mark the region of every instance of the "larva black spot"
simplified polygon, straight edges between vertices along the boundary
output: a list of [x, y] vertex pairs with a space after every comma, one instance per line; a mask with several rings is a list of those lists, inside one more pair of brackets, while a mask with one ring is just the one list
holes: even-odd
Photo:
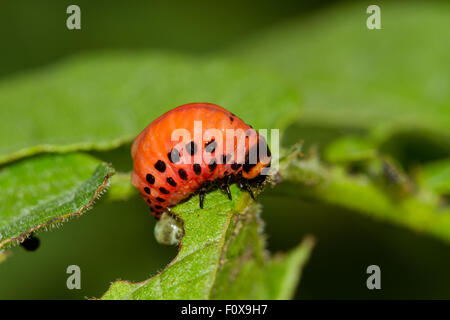
[[160, 187], [159, 189], [161, 193], [165, 194], [169, 194], [170, 192], [166, 189], [164, 187]]
[[151, 200], [149, 199], [147, 199], [147, 203], [150, 204], [151, 204]]
[[179, 162], [180, 158], [180, 155], [178, 150], [174, 148], [168, 153], [168, 157], [169, 159], [172, 163], [176, 163]]
[[210, 171], [211, 172], [215, 170], [217, 166], [217, 162], [215, 158], [213, 158], [208, 165], [208, 167]]
[[187, 143], [185, 147], [186, 147], [186, 151], [192, 156], [197, 152], [197, 146], [195, 142], [191, 141], [192, 142]]
[[213, 153], [215, 150], [217, 146], [217, 144], [215, 140], [214, 139], [205, 144], [205, 151], [209, 153]]
[[228, 163], [232, 156], [231, 154], [227, 154], [226, 156], [224, 155], [222, 155], [222, 163], [224, 164], [228, 164]]
[[176, 187], [177, 185], [177, 184], [172, 177], [168, 177], [166, 180], [171, 186]]
[[162, 203], [163, 202], [165, 202], [165, 199], [158, 197], [157, 196], [156, 200]]
[[162, 206], [158, 205], [155, 205], [155, 208], [158, 209], [162, 209]]
[[232, 123], [234, 120], [234, 119], [231, 115], [229, 118]]
[[146, 179], [148, 183], [153, 185], [155, 181], [155, 177], [151, 174], [147, 174], [146, 177]]
[[150, 194], [150, 189], [148, 187], [144, 187], [144, 189], [145, 193]]
[[158, 160], [156, 164], [155, 163], [155, 167], [159, 172], [163, 173], [166, 169], [166, 165], [162, 160]]
[[201, 168], [200, 164], [194, 164], [193, 167], [193, 169], [196, 175], [200, 175], [201, 173]]
[[256, 166], [256, 163], [250, 163], [250, 154], [252, 154], [256, 153], [257, 160], [255, 161], [259, 162], [259, 158], [257, 146], [256, 144], [255, 146], [251, 148], [249, 152], [246, 153], [245, 158], [245, 162], [243, 166], [243, 170], [248, 173], [252, 168]]
[[186, 180], [188, 179], [186, 171], [184, 169], [180, 169], [179, 168], [178, 173], [181, 179]]
[[235, 171], [239, 169], [241, 166], [241, 164], [235, 163], [231, 164], [231, 166], [232, 170], [236, 170]]

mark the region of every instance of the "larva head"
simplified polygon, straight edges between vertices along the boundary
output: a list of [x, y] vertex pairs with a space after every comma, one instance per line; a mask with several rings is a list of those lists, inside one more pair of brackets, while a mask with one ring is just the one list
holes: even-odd
[[243, 166], [242, 175], [245, 179], [251, 180], [255, 178], [261, 174], [264, 168], [270, 167], [271, 161], [271, 153], [266, 141], [263, 136], [257, 135], [257, 142], [253, 145], [248, 148], [248, 151], [245, 156], [245, 162]]

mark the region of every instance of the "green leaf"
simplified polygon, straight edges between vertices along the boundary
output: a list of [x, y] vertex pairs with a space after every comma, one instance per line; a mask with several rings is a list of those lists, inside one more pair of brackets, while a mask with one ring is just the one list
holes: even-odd
[[278, 254], [273, 257], [266, 268], [265, 274], [269, 289], [269, 295], [265, 296], [264, 299], [276, 299], [281, 300], [292, 299], [301, 275], [301, 270], [309, 258], [310, 254], [315, 242], [314, 237], [308, 236], [297, 247], [284, 254]]
[[153, 120], [165, 112], [177, 106], [192, 102], [209, 102], [218, 104], [232, 111], [256, 128], [283, 128], [294, 120], [299, 112], [298, 94], [276, 75], [259, 69], [251, 69], [238, 64], [215, 60], [189, 58], [167, 53], [97, 53], [77, 56], [58, 64], [30, 73], [7, 79], [0, 84], [0, 159], [2, 163], [40, 152], [65, 152], [77, 150], [110, 149], [130, 141]]
[[133, 186], [130, 179], [131, 175], [131, 172], [118, 172], [113, 176], [111, 178], [111, 186], [108, 191], [108, 192], [105, 196], [105, 200], [112, 201], [126, 201], [137, 195], [138, 193], [137, 189]]
[[377, 154], [377, 150], [373, 144], [365, 139], [360, 137], [345, 137], [334, 140], [330, 145], [328, 145], [324, 152], [324, 158], [327, 162], [334, 163], [345, 163], [349, 162], [370, 160], [375, 158]]
[[313, 244], [309, 240], [283, 258], [277, 257], [271, 261], [265, 250], [260, 217], [260, 207], [251, 200], [247, 193], [243, 193], [234, 185], [231, 189], [233, 200], [229, 201], [223, 193], [216, 191], [208, 194], [205, 204], [205, 209], [198, 209], [198, 199], [193, 199], [174, 208], [174, 212], [183, 220], [185, 233], [177, 256], [164, 270], [143, 282], [133, 283], [126, 281], [115, 281], [102, 298], [110, 299], [219, 299], [231, 295], [235, 298], [287, 298], [292, 296], [302, 266], [305, 262]]
[[369, 30], [366, 26], [366, 19], [370, 16], [366, 13], [367, 3], [354, 3], [331, 7], [311, 17], [303, 17], [269, 31], [252, 40], [234, 48], [235, 57], [253, 64], [270, 66], [296, 83], [299, 91], [304, 94], [304, 110], [298, 127], [329, 128], [353, 128], [369, 130], [380, 143], [399, 131], [423, 131], [435, 135], [450, 151], [450, 58], [450, 41], [443, 41], [445, 30], [450, 30], [450, 2], [388, 2], [380, 3], [382, 30]]
[[[302, 158], [297, 152], [294, 157], [289, 157], [289, 162], [284, 159], [280, 166], [280, 172], [285, 182], [277, 192], [282, 192], [283, 195], [312, 199], [347, 208], [372, 217], [403, 226], [415, 231], [432, 235], [440, 239], [450, 243], [450, 207], [442, 204], [439, 194], [435, 193], [433, 188], [427, 189], [418, 186], [414, 189], [405, 191], [403, 184], [387, 178], [384, 183], [364, 173], [350, 173], [340, 166], [328, 166], [321, 162], [316, 155]], [[445, 174], [438, 179], [441, 183]], [[398, 188], [401, 192], [392, 192]], [[444, 172], [439, 170], [440, 174]]]
[[444, 195], [450, 195], [450, 159], [445, 159], [430, 163], [423, 167], [422, 167], [418, 177], [419, 183], [423, 188], [431, 190], [439, 194]]
[[20, 243], [32, 233], [44, 229], [60, 224], [74, 217], [79, 216], [92, 206], [94, 202], [106, 189], [109, 185], [109, 178], [114, 172], [110, 166], [90, 156], [83, 154], [68, 154], [66, 155], [44, 155], [20, 161], [0, 169], [0, 222], [0, 249]]
[[[215, 299], [252, 299], [281, 300], [292, 299], [300, 279], [301, 270], [309, 257], [314, 241], [312, 237], [307, 237], [295, 248], [285, 254], [279, 253], [271, 258], [263, 257], [249, 260], [245, 252], [234, 256], [227, 252], [227, 259], [217, 277], [212, 296]], [[248, 248], [249, 242], [245, 248]], [[238, 248], [239, 242], [236, 245]]]

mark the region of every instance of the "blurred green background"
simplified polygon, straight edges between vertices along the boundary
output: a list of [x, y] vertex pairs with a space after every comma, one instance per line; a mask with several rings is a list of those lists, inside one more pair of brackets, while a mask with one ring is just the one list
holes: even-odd
[[[20, 1], [4, 0], [0, 5], [0, 35], [3, 43], [0, 52], [0, 75], [2, 79], [50, 64], [78, 52], [107, 49], [138, 50], [153, 48], [193, 54], [197, 56], [226, 52], [235, 45], [290, 21], [303, 21], [342, 6], [342, 1], [236, 1], [165, 1]], [[313, 234], [319, 241], [303, 274], [296, 298], [301, 299], [331, 299], [450, 298], [450, 247], [432, 238], [368, 218], [344, 209], [311, 201], [282, 197], [284, 185], [279, 185], [275, 193], [265, 192], [261, 197], [268, 236], [268, 244], [271, 251], [286, 250], [293, 247], [307, 234]], [[111, 281], [121, 278], [136, 281], [145, 279], [164, 267], [176, 253], [176, 249], [157, 245], [153, 237], [154, 220], [142, 200], [136, 197], [127, 202], [109, 203], [100, 200], [95, 207], [84, 216], [50, 232], [40, 233], [41, 247], [35, 252], [27, 252], [20, 247], [13, 248], [11, 257], [0, 265], [0, 299], [67, 299], [102, 296]], [[415, 164], [448, 156], [448, 150], [426, 138], [400, 135], [385, 145], [386, 152], [396, 154], [406, 167], [413, 158]], [[288, 145], [302, 138], [308, 146], [314, 144], [325, 145], [337, 136], [364, 131], [356, 126], [324, 126], [295, 124], [288, 130], [283, 143]], [[96, 156], [111, 162], [119, 170], [130, 170], [129, 145], [110, 152], [95, 152]], [[70, 31], [65, 28], [66, 9], [69, 4], [78, 4], [82, 11], [82, 31]], [[366, 267], [372, 264], [380, 265], [382, 273], [382, 290], [369, 291], [366, 287]], [[66, 287], [66, 267], [72, 264], [80, 265], [82, 272], [82, 289], [69, 291]], [[364, 28], [365, 12], [368, 2], [359, 2], [361, 10], [361, 28]], [[405, 9], [414, 10], [415, 2], [404, 2]], [[382, 97], [384, 92], [376, 92]]]

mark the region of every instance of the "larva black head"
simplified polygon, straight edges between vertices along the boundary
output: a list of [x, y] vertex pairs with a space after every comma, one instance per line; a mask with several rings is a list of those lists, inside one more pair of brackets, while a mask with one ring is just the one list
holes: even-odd
[[242, 176], [246, 179], [251, 180], [256, 178], [261, 175], [261, 173], [264, 168], [270, 167], [271, 163], [271, 153], [266, 141], [263, 136], [258, 136], [257, 143], [250, 147], [248, 151], [245, 156], [245, 161], [242, 167]]

